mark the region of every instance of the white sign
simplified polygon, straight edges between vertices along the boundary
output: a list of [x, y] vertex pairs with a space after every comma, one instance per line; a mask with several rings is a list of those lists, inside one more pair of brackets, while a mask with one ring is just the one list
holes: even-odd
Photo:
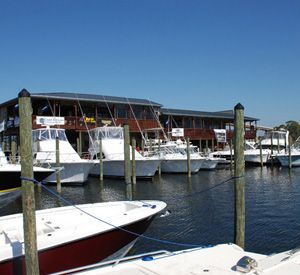
[[214, 129], [216, 140], [217, 138], [217, 142], [224, 143], [226, 142], [226, 129]]
[[0, 132], [4, 131], [5, 129], [5, 120], [3, 120], [0, 124]]
[[172, 128], [172, 136], [175, 137], [184, 137], [184, 128]]
[[63, 125], [65, 124], [65, 120], [64, 117], [60, 117], [46, 116], [37, 116], [36, 119], [36, 124], [38, 124], [48, 126], [59, 125]]

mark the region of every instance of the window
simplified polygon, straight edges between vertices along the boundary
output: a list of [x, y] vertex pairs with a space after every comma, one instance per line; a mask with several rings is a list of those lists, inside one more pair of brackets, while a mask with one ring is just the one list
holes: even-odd
[[128, 106], [119, 106], [116, 108], [117, 114], [117, 118], [128, 118], [127, 107]]

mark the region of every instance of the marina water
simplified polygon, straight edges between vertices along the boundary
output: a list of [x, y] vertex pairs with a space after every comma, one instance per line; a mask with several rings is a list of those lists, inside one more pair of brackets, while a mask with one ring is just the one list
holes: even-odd
[[[165, 201], [168, 205], [168, 213], [163, 213], [155, 219], [144, 235], [152, 239], [140, 238], [132, 249], [130, 253], [142, 253], [161, 249], [176, 250], [189, 248], [195, 245], [212, 245], [222, 243], [234, 242], [234, 181], [232, 172], [228, 169], [221, 169], [212, 171], [200, 171], [189, 179], [186, 175], [168, 175], [156, 176], [151, 180], [138, 180], [137, 185], [126, 185], [123, 180], [104, 179], [103, 184], [96, 178], [92, 178], [83, 186], [70, 186], [62, 188], [62, 196], [70, 202], [77, 204], [130, 199], [137, 200], [155, 199]], [[245, 176], [246, 188], [246, 250], [266, 254], [292, 249], [300, 245], [300, 168], [291, 170], [275, 167], [247, 167]], [[42, 188], [36, 186], [36, 209], [43, 209], [65, 205], [50, 193]], [[0, 210], [0, 216], [21, 212], [22, 208], [21, 197]], [[56, 186], [50, 186], [50, 190], [56, 190]]]

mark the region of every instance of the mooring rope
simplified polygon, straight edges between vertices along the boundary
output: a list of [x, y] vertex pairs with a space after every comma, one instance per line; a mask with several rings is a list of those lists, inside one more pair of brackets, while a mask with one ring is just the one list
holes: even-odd
[[[93, 218], [114, 228], [132, 235], [136, 236], [136, 237], [152, 241], [170, 245], [174, 245], [178, 246], [194, 248], [205, 248], [212, 247], [212, 245], [205, 245], [201, 244], [201, 245], [197, 244], [183, 243], [165, 240], [152, 237], [146, 236], [143, 234], [139, 234], [135, 232], [126, 229], [120, 226], [117, 226], [110, 223], [91, 214], [80, 208], [70, 201], [66, 199], [56, 192], [47, 187], [44, 183], [31, 178], [21, 177], [20, 178], [21, 180], [30, 181], [36, 184], [41, 186], [47, 191], [62, 201], [80, 211], [89, 216]], [[236, 178], [242, 178], [240, 177], [232, 177], [212, 187], [205, 190], [202, 190], [193, 194], [192, 196], [209, 191]], [[148, 203], [146, 205], [142, 200], [138, 200], [145, 204], [145, 206], [151, 207], [152, 205]], [[191, 195], [185, 195], [187, 196], [181, 196], [183, 197], [187, 197]]]

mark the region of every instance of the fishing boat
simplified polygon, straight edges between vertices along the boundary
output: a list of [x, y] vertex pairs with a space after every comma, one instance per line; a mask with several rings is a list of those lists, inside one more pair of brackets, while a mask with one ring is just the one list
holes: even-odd
[[[266, 147], [265, 148], [261, 150], [259, 149], [257, 144], [254, 144], [250, 142], [246, 141], [245, 143], [244, 152], [245, 163], [248, 165], [257, 165], [261, 163], [266, 164], [270, 161], [271, 153], [271, 149]], [[227, 145], [223, 150], [213, 152], [213, 153], [210, 154], [215, 157], [219, 157], [223, 158], [227, 160], [230, 160], [230, 158], [234, 159], [234, 150], [229, 151], [231, 150], [230, 149]]]
[[[36, 221], [37, 243], [39, 266], [40, 274], [47, 274], [98, 262], [106, 258], [122, 248], [134, 240], [147, 229], [154, 217], [167, 206], [165, 203], [160, 201], [117, 201], [71, 206], [61, 207], [36, 211]], [[0, 217], [0, 274], [25, 274], [24, 238], [23, 229], [23, 214], [15, 214], [6, 216]]]
[[[35, 163], [38, 167], [39, 166], [56, 169], [60, 169], [60, 173], [61, 183], [66, 183], [70, 184], [83, 183], [87, 180], [89, 173], [92, 168], [94, 164], [92, 161], [85, 159], [81, 159], [81, 158], [71, 145], [68, 140], [65, 133], [65, 129], [55, 128], [48, 128], [41, 128], [33, 131], [33, 152]], [[56, 139], [60, 140], [59, 141], [59, 148], [60, 168], [56, 167]], [[44, 179], [45, 182], [54, 183], [56, 182], [56, 176], [57, 175], [53, 174]]]
[[[124, 144], [123, 127], [104, 126], [95, 128], [89, 131], [90, 139], [89, 152], [96, 165], [91, 169], [90, 174], [95, 176], [99, 176], [100, 171], [99, 164], [99, 148], [100, 140], [102, 141], [103, 165], [103, 175], [107, 177], [124, 177]], [[130, 157], [132, 157], [132, 150], [136, 150], [135, 151], [136, 171], [136, 177], [145, 178], [154, 176], [155, 172], [156, 172], [161, 161], [157, 156], [150, 157], [146, 157], [142, 155], [134, 148], [134, 149], [130, 145]]]
[[[284, 167], [288, 167], [289, 166], [289, 162], [291, 162], [291, 166], [294, 167], [299, 167], [300, 165], [300, 137], [298, 137], [294, 144], [291, 147], [291, 155], [290, 157], [288, 153], [286, 153], [283, 151], [277, 154], [276, 153], [276, 157], [280, 163], [280, 165]], [[291, 156], [291, 160], [290, 159]]]
[[[2, 207], [19, 196], [21, 193], [20, 187], [21, 187], [21, 163], [10, 163], [7, 159], [0, 146], [0, 199], [1, 197], [0, 203], [0, 207]], [[43, 180], [55, 172], [53, 169], [33, 166], [33, 173], [34, 177], [38, 182]]]
[[209, 274], [228, 275], [232, 274], [265, 275], [296, 275], [300, 274], [300, 253], [299, 249], [295, 249], [280, 253], [269, 255], [247, 252], [235, 244], [222, 244], [204, 248], [197, 248], [172, 252], [162, 250], [135, 256], [131, 256], [108, 262], [104, 262], [59, 273], [55, 275], [71, 274], [92, 275], [111, 275], [115, 274], [130, 275], [134, 274], [147, 275], [172, 275]]

